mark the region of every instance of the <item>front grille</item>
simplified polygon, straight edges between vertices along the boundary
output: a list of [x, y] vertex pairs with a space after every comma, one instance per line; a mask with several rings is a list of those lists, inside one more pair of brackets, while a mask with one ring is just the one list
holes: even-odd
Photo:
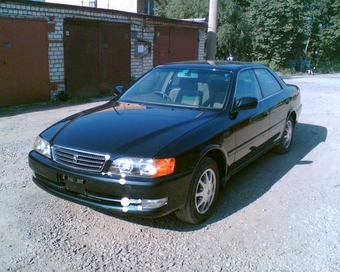
[[105, 162], [109, 159], [109, 155], [105, 155], [93, 153], [72, 149], [62, 147], [58, 146], [53, 146], [53, 157], [54, 161], [67, 166], [77, 169], [98, 172], [102, 172]]

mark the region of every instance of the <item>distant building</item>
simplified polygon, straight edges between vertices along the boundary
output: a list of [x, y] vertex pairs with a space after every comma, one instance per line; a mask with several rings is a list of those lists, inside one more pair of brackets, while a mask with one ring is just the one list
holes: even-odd
[[45, 0], [44, 2], [48, 3], [52, 3], [68, 5], [82, 6], [89, 7], [104, 9], [110, 9], [124, 11], [128, 12], [144, 14], [149, 15], [154, 15], [155, 0]]

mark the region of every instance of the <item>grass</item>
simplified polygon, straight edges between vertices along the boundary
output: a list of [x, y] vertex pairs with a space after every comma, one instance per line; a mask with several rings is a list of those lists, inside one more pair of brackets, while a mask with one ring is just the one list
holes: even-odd
[[[311, 65], [315, 68], [314, 72], [317, 74], [339, 73], [340, 73], [340, 59], [334, 59], [336, 60], [320, 62], [316, 65]], [[304, 74], [304, 72], [303, 71], [299, 71], [293, 68], [281, 67], [280, 68], [276, 67], [271, 67], [270, 65], [266, 65], [268, 66], [273, 70], [277, 72], [279, 72], [285, 75], [295, 75]]]
[[340, 59], [335, 59], [335, 60], [323, 62], [318, 63], [316, 67], [316, 73], [322, 74], [325, 73], [336, 73], [340, 72]]

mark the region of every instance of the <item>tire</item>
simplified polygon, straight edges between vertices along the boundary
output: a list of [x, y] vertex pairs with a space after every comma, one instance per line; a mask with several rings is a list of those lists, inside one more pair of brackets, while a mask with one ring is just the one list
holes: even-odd
[[289, 116], [286, 121], [285, 126], [282, 137], [281, 138], [279, 144], [275, 149], [276, 152], [280, 154], [285, 154], [289, 152], [290, 150], [293, 138], [294, 126], [294, 121], [292, 117], [290, 116]]
[[193, 224], [198, 224], [203, 222], [210, 216], [215, 205], [218, 197], [220, 181], [219, 173], [217, 164], [213, 159], [209, 157], [205, 157], [198, 165], [191, 182], [185, 206], [183, 209], [176, 211], [176, 216], [181, 220]]

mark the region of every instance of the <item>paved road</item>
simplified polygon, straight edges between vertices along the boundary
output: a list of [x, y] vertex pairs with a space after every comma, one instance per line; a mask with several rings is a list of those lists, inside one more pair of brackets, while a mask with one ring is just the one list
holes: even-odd
[[98, 102], [74, 106], [56, 107], [49, 110], [45, 107], [13, 109], [0, 116], [0, 270], [7, 271], [196, 271], [340, 271], [340, 100], [340, 74], [286, 77], [286, 81], [300, 86], [303, 97], [303, 110], [300, 122], [296, 129], [295, 138], [291, 152], [284, 156], [268, 153], [233, 178], [220, 196], [216, 211], [209, 221], [199, 226], [190, 226], [179, 221], [172, 215], [158, 219], [142, 219], [113, 217], [54, 197], [46, 193], [32, 183], [27, 162], [27, 155], [37, 134], [49, 125], [60, 119], [78, 111], [102, 103]]

